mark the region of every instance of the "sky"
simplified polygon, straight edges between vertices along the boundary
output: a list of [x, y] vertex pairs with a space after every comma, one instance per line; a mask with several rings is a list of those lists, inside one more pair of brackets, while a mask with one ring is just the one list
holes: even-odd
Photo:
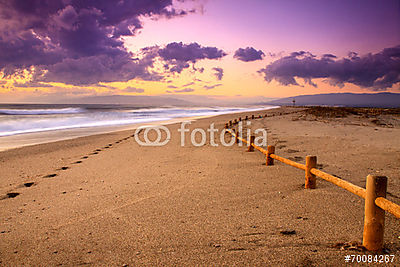
[[309, 0], [290, 1], [258, 0], [241, 1], [237, 0], [143, 0], [0, 0], [0, 102], [59, 102], [65, 99], [99, 95], [190, 95], [217, 96], [222, 98], [269, 97], [274, 98], [310, 94], [352, 92], [357, 93], [400, 92], [400, 1], [342, 0], [325, 1]]

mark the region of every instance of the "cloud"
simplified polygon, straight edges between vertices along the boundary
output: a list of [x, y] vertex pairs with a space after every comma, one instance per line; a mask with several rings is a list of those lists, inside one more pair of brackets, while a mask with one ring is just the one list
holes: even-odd
[[224, 73], [223, 69], [218, 67], [214, 67], [212, 70], [216, 71], [215, 72], [214, 74], [218, 80], [221, 80], [223, 77]]
[[173, 85], [169, 85], [169, 86], [166, 87], [172, 89], [178, 88], [178, 87]]
[[13, 85], [15, 87], [29, 88], [32, 87], [53, 87], [53, 86], [49, 84], [45, 84], [36, 82], [32, 82], [20, 83], [14, 82]]
[[205, 85], [203, 88], [207, 90], [213, 89], [217, 87], [222, 86], [222, 84], [217, 84], [209, 86]]
[[175, 93], [178, 93], [191, 92], [196, 91], [194, 89], [190, 88], [184, 88], [186, 89], [174, 90]]
[[181, 73], [183, 69], [190, 68], [188, 67], [192, 66], [193, 70], [202, 73], [204, 70], [204, 68], [196, 68], [194, 65], [197, 61], [205, 59], [213, 60], [222, 58], [227, 55], [223, 50], [216, 48], [218, 47], [203, 46], [195, 42], [193, 43], [185, 44], [181, 42], [175, 42], [167, 44], [165, 47], [159, 49], [158, 54], [164, 62], [164, 68], [168, 71], [174, 73]]
[[142, 93], [146, 90], [139, 88], [132, 87], [128, 87], [124, 89], [123, 90], [123, 91], [130, 92], [138, 93]]
[[181, 87], [186, 87], [196, 84], [194, 82], [190, 82], [190, 83], [184, 85]]
[[311, 80], [317, 78], [326, 78], [326, 82], [335, 86], [343, 87], [345, 83], [349, 83], [376, 91], [384, 91], [400, 82], [400, 45], [395, 47], [383, 49], [381, 52], [374, 54], [370, 53], [359, 57], [357, 53], [351, 52], [347, 58], [337, 59], [337, 57], [331, 54], [326, 54], [319, 58], [308, 52], [301, 51], [292, 53], [290, 56], [283, 57], [271, 63], [259, 71], [267, 82], [274, 80], [283, 85], [299, 85], [295, 78], [302, 78], [306, 84], [309, 84], [315, 87], [318, 86]]
[[158, 18], [162, 17], [169, 18], [183, 16], [194, 11], [176, 10], [173, 5], [173, 0], [160, 1], [156, 0], [139, 1], [133, 0], [114, 1], [104, 0], [89, 1], [71, 0], [54, 0], [50, 1], [0, 1], [0, 59], [0, 70], [7, 76], [35, 66], [34, 71], [35, 82], [46, 81], [63, 82], [71, 84], [82, 85], [100, 82], [123, 81], [134, 78], [151, 79], [160, 79], [147, 69], [153, 65], [150, 57], [144, 62], [137, 62], [132, 59], [132, 55], [126, 48], [120, 36], [135, 36], [142, 27], [141, 19], [145, 17]]
[[202, 46], [195, 42], [188, 44], [183, 44], [182, 42], [176, 43], [178, 42], [174, 42], [169, 44], [164, 48], [160, 49], [159, 54], [164, 60], [174, 60], [182, 62], [190, 62], [194, 63], [199, 60], [204, 59], [219, 59], [227, 55], [224, 51], [219, 49], [215, 47], [206, 47]]
[[248, 62], [259, 60], [262, 60], [265, 55], [263, 51], [261, 50], [257, 50], [252, 47], [248, 47], [244, 48], [240, 48], [234, 52], [234, 58], [235, 58], [241, 61]]
[[97, 55], [99, 56], [84, 57], [76, 59], [69, 58], [48, 67], [48, 71], [45, 75], [36, 77], [37, 80], [47, 82], [56, 81], [76, 85], [84, 85], [95, 84], [99, 82], [109, 82], [128, 81], [135, 78], [140, 78], [144, 80], [155, 81], [162, 80], [163, 76], [159, 74], [150, 72], [149, 68], [153, 66], [154, 62], [154, 58], [145, 58], [139, 61], [133, 61], [129, 56], [125, 55], [110, 57], [106, 55]]

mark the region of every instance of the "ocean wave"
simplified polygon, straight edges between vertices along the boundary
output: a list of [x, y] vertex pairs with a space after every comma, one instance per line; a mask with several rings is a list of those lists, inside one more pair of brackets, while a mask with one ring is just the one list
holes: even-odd
[[[128, 112], [119, 110], [107, 111], [94, 111], [88, 112], [83, 108], [74, 108], [49, 109], [0, 109], [0, 113], [5, 113], [12, 116], [4, 116], [0, 117], [0, 136], [8, 136], [29, 133], [80, 128], [87, 128], [103, 126], [112, 126], [152, 122], [165, 121], [173, 119], [220, 115], [229, 113], [254, 111], [274, 107], [248, 107], [244, 108], [230, 107], [207, 107], [185, 108], [160, 108], [131, 110]], [[39, 115], [37, 116], [25, 116], [27, 115]]]
[[86, 110], [82, 108], [62, 108], [58, 109], [0, 109], [0, 114], [9, 115], [42, 115], [61, 114], [71, 114], [84, 113]]
[[69, 118], [49, 119], [27, 120], [18, 120], [11, 123], [0, 123], [0, 137], [20, 134], [41, 132], [48, 131], [71, 129], [80, 128], [87, 128], [103, 126], [114, 126], [132, 124], [154, 122], [160, 121], [164, 121], [169, 119], [168, 117], [150, 118], [123, 118], [103, 119], [89, 118], [84, 117], [80, 118]]

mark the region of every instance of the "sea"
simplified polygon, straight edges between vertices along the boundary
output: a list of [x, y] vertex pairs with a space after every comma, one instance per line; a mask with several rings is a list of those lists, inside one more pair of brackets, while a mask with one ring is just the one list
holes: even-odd
[[269, 106], [223, 107], [219, 106], [205, 107], [176, 107], [172, 106], [164, 107], [141, 107], [125, 105], [69, 104], [0, 104], [0, 151], [24, 146], [74, 138], [84, 136], [121, 130], [134, 129], [141, 125], [152, 124], [164, 124], [182, 121], [189, 119], [193, 120], [200, 118], [232, 113], [252, 111], [275, 108], [275, 106]]

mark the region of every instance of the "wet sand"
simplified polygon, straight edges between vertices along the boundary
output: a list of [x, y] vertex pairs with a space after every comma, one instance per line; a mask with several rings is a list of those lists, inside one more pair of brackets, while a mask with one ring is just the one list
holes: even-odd
[[[167, 125], [171, 132], [171, 140], [167, 145], [159, 147], [138, 146], [133, 136], [134, 130], [109, 133], [26, 147], [0, 152], [0, 219], [0, 265], [5, 266], [53, 266], [57, 265], [138, 266], [204, 265], [209, 266], [235, 265], [280, 266], [339, 266], [345, 264], [344, 255], [369, 253], [342, 249], [339, 243], [362, 240], [364, 200], [336, 186], [318, 179], [316, 190], [303, 190], [304, 175], [302, 171], [278, 162], [273, 166], [265, 166], [265, 157], [259, 152], [247, 152], [244, 146], [212, 146], [209, 137], [205, 146], [195, 147], [188, 142], [191, 133], [186, 133], [186, 146], [180, 146], [179, 124]], [[207, 129], [212, 122], [220, 131], [227, 121], [248, 115], [269, 115], [265, 118], [252, 120], [252, 129], [265, 128], [268, 132], [268, 143], [275, 145], [277, 154], [303, 163], [306, 155], [317, 155], [320, 169], [363, 187], [367, 175], [376, 173], [389, 176], [388, 199], [400, 204], [400, 128], [398, 115], [361, 116], [352, 114], [342, 117], [316, 116], [302, 108], [282, 108], [259, 112], [223, 115], [199, 120], [186, 127]], [[385, 240], [386, 253], [396, 254], [393, 265], [399, 264], [400, 234], [400, 221], [388, 213], [386, 217]], [[217, 133], [214, 143], [221, 144]]]

